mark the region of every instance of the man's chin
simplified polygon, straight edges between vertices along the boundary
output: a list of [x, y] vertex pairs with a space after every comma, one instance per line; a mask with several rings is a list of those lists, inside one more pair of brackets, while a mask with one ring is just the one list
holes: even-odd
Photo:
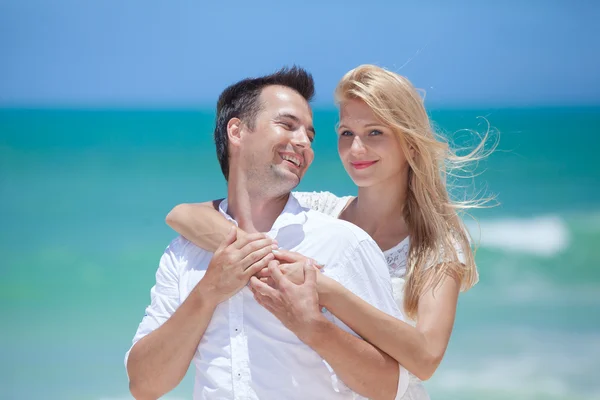
[[281, 188], [289, 188], [288, 192], [291, 192], [294, 188], [298, 186], [301, 180], [301, 177], [294, 173], [288, 170], [283, 171], [277, 171], [277, 178], [278, 182], [276, 185]]
[[282, 185], [284, 185], [287, 187], [289, 187], [289, 191], [291, 191], [295, 188], [300, 184], [301, 180], [298, 176], [294, 176], [287, 179], [283, 182], [282, 181]]

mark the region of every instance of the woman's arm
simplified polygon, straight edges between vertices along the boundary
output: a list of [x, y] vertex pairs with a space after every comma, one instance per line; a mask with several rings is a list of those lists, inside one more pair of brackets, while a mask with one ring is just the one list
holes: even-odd
[[[166, 222], [171, 228], [196, 245], [203, 249], [211, 252], [215, 251], [226, 237], [233, 223], [224, 218], [218, 210], [218, 206], [222, 199], [210, 202], [198, 203], [186, 203], [175, 206], [169, 213], [166, 218]], [[238, 228], [238, 235], [245, 235], [245, 232]]]
[[355, 392], [371, 399], [392, 399], [396, 397], [399, 385], [399, 366], [395, 359], [385, 353], [372, 344], [346, 331], [325, 317], [321, 311], [317, 289], [317, 272], [311, 260], [302, 262], [301, 270], [303, 274], [301, 282], [295, 283], [282, 273], [277, 261], [271, 262], [269, 270], [274, 284], [273, 288], [253, 276], [250, 281], [250, 287], [257, 301], [277, 318], [302, 341], [320, 355], [330, 366], [344, 383]]
[[[225, 238], [232, 224], [231, 222], [224, 218], [218, 210], [220, 202], [224, 199], [200, 203], [185, 203], [175, 206], [169, 213], [166, 218], [166, 223], [178, 233], [199, 247], [210, 252], [214, 252]], [[327, 214], [337, 206], [339, 201], [348, 202], [348, 198], [341, 198], [341, 199], [329, 192], [293, 192], [293, 194], [302, 205]], [[247, 234], [244, 231], [238, 228], [238, 238]]]
[[416, 328], [383, 312], [364, 301], [334, 280], [322, 275], [318, 285], [320, 303], [362, 337], [395, 359], [401, 365], [420, 379], [425, 381], [431, 377], [439, 365], [447, 348], [454, 323], [460, 286], [456, 279], [446, 276], [438, 286], [427, 291], [420, 297], [417, 315], [418, 319]]

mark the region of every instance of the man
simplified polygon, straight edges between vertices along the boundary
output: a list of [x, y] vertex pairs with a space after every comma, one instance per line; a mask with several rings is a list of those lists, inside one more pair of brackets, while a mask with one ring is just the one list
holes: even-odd
[[323, 271], [378, 308], [395, 316], [401, 316], [392, 297], [386, 261], [375, 242], [358, 227], [301, 207], [290, 191], [297, 186], [313, 159], [311, 143], [315, 135], [309, 103], [314, 93], [313, 78], [303, 69], [291, 68], [260, 78], [243, 80], [227, 88], [218, 99], [215, 135], [218, 157], [228, 184], [228, 197], [220, 205], [220, 212], [251, 235], [237, 238], [235, 228], [214, 255], [199, 248], [181, 237], [174, 240], [162, 256], [151, 293], [151, 300], [125, 360], [132, 394], [138, 399], [156, 399], [177, 386], [193, 360], [197, 369], [193, 399], [356, 399], [355, 393], [372, 398], [394, 398], [399, 386], [399, 366], [393, 359], [353, 334], [350, 329], [328, 312], [321, 312], [314, 287], [315, 271], [309, 264], [305, 269], [305, 283], [296, 287], [305, 289], [307, 295], [301, 306], [302, 323], [287, 327], [257, 303], [247, 285], [252, 277], [264, 268], [273, 258], [274, 238], [281, 248], [300, 253], [326, 266]]

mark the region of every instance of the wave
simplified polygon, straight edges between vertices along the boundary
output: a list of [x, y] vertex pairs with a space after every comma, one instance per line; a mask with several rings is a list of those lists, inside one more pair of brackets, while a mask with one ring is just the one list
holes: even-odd
[[[596, 333], [585, 334], [574, 332], [555, 333], [534, 329], [505, 328], [498, 332], [472, 332], [472, 336], [462, 338], [470, 343], [454, 360], [450, 360], [445, 368], [441, 368], [428, 385], [432, 393], [444, 393], [446, 398], [474, 399], [479, 398], [498, 399], [502, 398], [521, 399], [543, 398], [548, 399], [586, 399], [599, 398], [600, 390], [595, 374], [600, 366], [600, 336]], [[491, 351], [490, 344], [495, 344], [496, 349]], [[480, 335], [487, 337], [482, 339]]]
[[471, 234], [481, 247], [508, 251], [526, 253], [546, 257], [551, 257], [564, 251], [569, 245], [571, 241], [571, 233], [564, 219], [559, 216], [550, 215], [531, 218], [504, 218], [496, 220], [482, 220], [478, 224], [467, 222], [467, 226]]

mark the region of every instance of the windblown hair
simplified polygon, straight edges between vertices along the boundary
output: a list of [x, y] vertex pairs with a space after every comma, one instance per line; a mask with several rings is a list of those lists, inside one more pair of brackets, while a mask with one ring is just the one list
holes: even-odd
[[448, 190], [448, 178], [454, 176], [453, 171], [464, 171], [466, 166], [487, 156], [495, 146], [486, 149], [486, 142], [489, 137], [490, 129], [482, 136], [479, 144], [467, 155], [459, 156], [442, 135], [436, 133], [424, 106], [424, 101], [415, 87], [404, 77], [380, 67], [372, 65], [362, 65], [348, 72], [341, 80], [335, 90], [335, 100], [338, 105], [349, 99], [363, 100], [373, 111], [383, 124], [391, 128], [396, 135], [409, 165], [408, 186], [403, 213], [409, 231], [410, 239], [404, 297], [404, 311], [409, 318], [416, 319], [420, 296], [430, 288], [435, 288], [446, 275], [459, 281], [462, 290], [468, 290], [478, 282], [478, 274], [468, 231], [459, 215], [461, 211], [484, 206], [489, 199], [462, 201], [453, 201]]

